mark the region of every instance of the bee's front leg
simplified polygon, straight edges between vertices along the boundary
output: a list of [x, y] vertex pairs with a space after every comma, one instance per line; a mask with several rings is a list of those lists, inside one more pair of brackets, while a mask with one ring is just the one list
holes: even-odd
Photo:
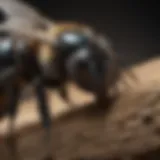
[[15, 121], [17, 110], [18, 104], [20, 93], [20, 91], [18, 87], [14, 86], [14, 84], [9, 86], [7, 91], [8, 91], [9, 100], [8, 103], [9, 101], [8, 111], [7, 109], [9, 116], [9, 125], [7, 135], [8, 133], [7, 138], [7, 142], [10, 153], [11, 160], [18, 160], [20, 159], [18, 153], [18, 149], [16, 136], [14, 132], [15, 126]]
[[35, 86], [38, 103], [38, 106], [41, 117], [42, 123], [43, 123], [43, 127], [44, 127], [46, 131], [45, 138], [45, 143], [47, 143], [44, 147], [46, 151], [46, 145], [47, 147], [47, 152], [50, 152], [48, 153], [47, 154], [47, 158], [46, 158], [47, 160], [52, 159], [52, 130], [51, 123], [52, 125], [51, 118], [49, 111], [48, 103], [46, 94], [44, 85], [42, 80], [41, 79], [40, 77], [36, 82], [36, 86]]
[[60, 95], [63, 99], [66, 103], [67, 101], [68, 106], [71, 107], [72, 107], [72, 110], [74, 105], [73, 103], [70, 99], [69, 96], [66, 84], [62, 84], [58, 89], [58, 91]]
[[70, 100], [68, 96], [68, 91], [67, 90], [66, 83], [65, 85], [64, 83], [60, 85], [58, 89], [58, 91], [60, 95], [63, 99], [65, 101], [69, 104], [70, 102]]

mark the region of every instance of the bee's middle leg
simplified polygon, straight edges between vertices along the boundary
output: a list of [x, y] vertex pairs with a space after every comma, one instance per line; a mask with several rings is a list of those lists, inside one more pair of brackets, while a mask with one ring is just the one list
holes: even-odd
[[[46, 146], [47, 147], [47, 151], [49, 152], [47, 156], [47, 160], [52, 159], [52, 153], [51, 155], [52, 151], [52, 130], [51, 123], [52, 125], [51, 118], [49, 111], [48, 103], [46, 94], [44, 84], [43, 86], [43, 81], [39, 80], [38, 80], [36, 84], [35, 90], [36, 92], [38, 103], [38, 108], [40, 113], [43, 126], [44, 127], [46, 132], [45, 135], [45, 139], [46, 145], [44, 146], [46, 150]], [[48, 157], [49, 154], [49, 159]]]

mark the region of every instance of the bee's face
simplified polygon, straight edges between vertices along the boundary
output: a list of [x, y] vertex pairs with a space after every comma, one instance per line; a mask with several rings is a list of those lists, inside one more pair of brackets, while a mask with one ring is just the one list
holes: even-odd
[[108, 53], [103, 45], [100, 41], [98, 37], [94, 32], [87, 28], [83, 27], [77, 27], [73, 27], [65, 28], [60, 32], [56, 38], [54, 45], [54, 49], [58, 58], [55, 61], [58, 65], [60, 69], [60, 72], [66, 72], [67, 76], [81, 87], [85, 89], [97, 92], [97, 90], [98, 90], [105, 87], [104, 86], [106, 81], [106, 74], [109, 68], [108, 68], [110, 57], [110, 53]]
[[[57, 67], [55, 70], [55, 63], [59, 64], [64, 63], [65, 60], [74, 53], [75, 50], [80, 47], [84, 44], [85, 46], [88, 41], [89, 37], [87, 36], [90, 34], [86, 28], [85, 29], [79, 25], [71, 23], [58, 23], [52, 27], [48, 30], [47, 34], [50, 39], [52, 39], [52, 45], [48, 44], [42, 44], [39, 51], [38, 58], [41, 65], [45, 73], [46, 77], [51, 78], [55, 78], [57, 74]], [[60, 59], [60, 63], [59, 61]]]

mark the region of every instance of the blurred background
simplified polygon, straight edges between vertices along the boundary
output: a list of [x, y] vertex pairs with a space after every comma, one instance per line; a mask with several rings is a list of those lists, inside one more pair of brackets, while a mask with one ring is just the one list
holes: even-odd
[[159, 46], [160, 38], [159, 4], [155, 1], [135, 0], [127, 0], [121, 1], [117, 0], [91, 1], [80, 1], [72, 0], [68, 1], [54, 0], [25, 0], [29, 3], [36, 7], [46, 15], [54, 20], [74, 20], [90, 24], [94, 26], [105, 34], [109, 37], [115, 50], [119, 56], [122, 64], [125, 67], [131, 66], [133, 64], [141, 62], [154, 57], [159, 56], [160, 52], [160, 44]]

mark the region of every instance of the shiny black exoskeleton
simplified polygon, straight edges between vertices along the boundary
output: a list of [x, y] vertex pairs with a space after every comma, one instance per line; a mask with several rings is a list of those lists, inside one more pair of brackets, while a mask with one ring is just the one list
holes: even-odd
[[[13, 139], [14, 120], [17, 112], [17, 109], [21, 91], [25, 86], [33, 81], [35, 81], [34, 86], [37, 97], [38, 103], [38, 108], [42, 118], [41, 117], [42, 121], [44, 127], [48, 130], [49, 129], [50, 129], [51, 124], [51, 120], [48, 109], [47, 102], [44, 89], [44, 84], [40, 68], [36, 60], [36, 55], [32, 52], [36, 51], [28, 45], [26, 41], [20, 40], [15, 38], [7, 33], [1, 31], [0, 36], [0, 116], [4, 116], [5, 114], [9, 114], [10, 119], [9, 138], [9, 139]], [[18, 154], [15, 154], [15, 144], [14, 146], [11, 140], [10, 142], [10, 146], [12, 154], [11, 156], [16, 159]], [[47, 131], [47, 136], [49, 136], [48, 134], [49, 132]]]
[[[108, 54], [106, 49], [102, 47], [100, 43], [98, 43], [98, 39], [95, 39], [92, 37], [87, 36], [87, 35], [80, 31], [66, 31], [62, 33], [61, 33], [55, 44], [56, 52], [57, 50], [57, 55], [54, 61], [54, 64], [56, 69], [60, 75], [59, 77], [60, 77], [59, 81], [63, 83], [68, 79], [73, 81], [74, 82], [80, 87], [90, 92], [94, 93], [97, 98], [98, 99], [103, 97], [104, 99], [107, 95], [107, 85], [108, 77], [110, 76], [109, 73], [112, 72], [112, 68], [109, 68], [110, 63], [112, 63], [112, 59], [111, 58], [110, 53]], [[112, 82], [108, 82], [110, 83], [114, 83], [116, 75], [114, 78], [113, 76]]]
[[[13, 88], [10, 90], [14, 90], [15, 87], [18, 92], [26, 85], [26, 84], [31, 82], [35, 79], [37, 79], [36, 90], [39, 97], [38, 97], [41, 102], [43, 98], [41, 98], [40, 92], [41, 92], [39, 88], [42, 85], [40, 81], [41, 77], [41, 73], [40, 69], [36, 60], [35, 54], [32, 54], [32, 49], [28, 48], [27, 43], [24, 42], [26, 41], [21, 40], [17, 40], [12, 37], [8, 34], [4, 32], [0, 34], [0, 67], [1, 79], [0, 87], [4, 89]], [[13, 70], [11, 75], [7, 74], [6, 75], [7, 71], [11, 70], [12, 68]], [[42, 110], [43, 106], [45, 109], [44, 105], [40, 105]], [[16, 109], [16, 106], [12, 107]], [[5, 79], [4, 80], [4, 81], [1, 80]], [[9, 85], [12, 84], [11, 86]]]

